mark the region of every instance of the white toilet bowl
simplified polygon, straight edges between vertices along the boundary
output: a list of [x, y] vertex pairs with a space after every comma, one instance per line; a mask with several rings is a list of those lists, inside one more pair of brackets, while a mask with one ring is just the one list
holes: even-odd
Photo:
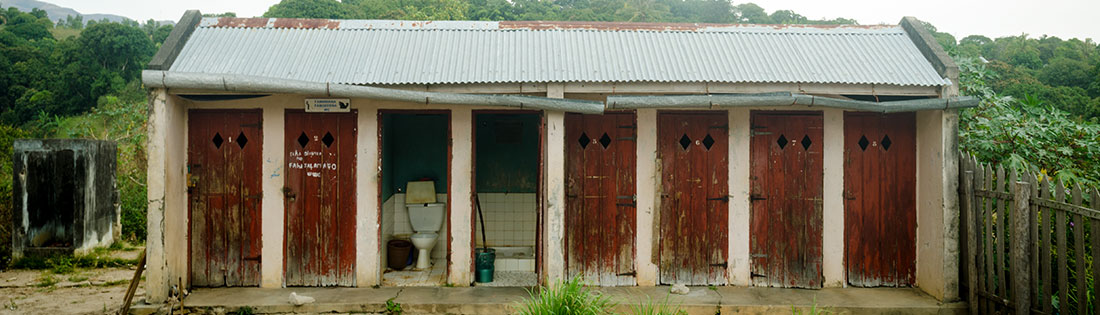
[[431, 267], [431, 251], [436, 243], [438, 237], [438, 233], [417, 233], [411, 236], [411, 241], [416, 249], [418, 249], [418, 255], [417, 262], [415, 266], [416, 269], [425, 269]]

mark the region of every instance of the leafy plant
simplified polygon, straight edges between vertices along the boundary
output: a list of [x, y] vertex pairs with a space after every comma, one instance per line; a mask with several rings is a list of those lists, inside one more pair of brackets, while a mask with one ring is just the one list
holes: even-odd
[[528, 291], [530, 297], [521, 302], [516, 309], [517, 314], [531, 315], [542, 314], [558, 314], [562, 315], [571, 314], [610, 314], [610, 309], [616, 305], [606, 296], [602, 295], [583, 284], [579, 276], [566, 281], [561, 281], [548, 287], [541, 287]]
[[386, 301], [386, 308], [385, 313], [388, 314], [402, 314], [403, 312], [402, 306], [399, 302], [395, 302], [395, 298], [391, 298]]
[[250, 315], [254, 314], [254, 311], [252, 307], [248, 306], [242, 306], [236, 310], [235, 314], [240, 315]]

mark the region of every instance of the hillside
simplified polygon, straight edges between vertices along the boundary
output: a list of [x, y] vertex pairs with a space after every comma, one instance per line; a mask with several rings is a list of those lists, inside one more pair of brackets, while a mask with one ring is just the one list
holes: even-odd
[[[111, 14], [98, 14], [100, 13], [87, 14], [79, 12], [71, 8], [63, 7], [51, 3], [35, 0], [0, 0], [0, 7], [15, 7], [21, 11], [28, 12], [35, 8], [46, 11], [50, 20], [55, 22], [63, 19], [67, 16], [73, 16], [82, 15], [84, 21], [98, 20], [106, 19], [112, 22], [120, 22], [133, 19], [122, 16]], [[158, 21], [162, 24], [172, 25], [175, 21]]]

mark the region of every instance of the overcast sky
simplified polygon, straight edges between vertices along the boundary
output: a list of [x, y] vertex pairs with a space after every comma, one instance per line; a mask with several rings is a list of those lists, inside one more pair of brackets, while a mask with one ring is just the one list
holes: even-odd
[[[1100, 0], [858, 0], [756, 0], [755, 2], [769, 12], [786, 8], [813, 19], [842, 17], [853, 18], [862, 24], [895, 24], [904, 16], [911, 15], [932, 23], [941, 31], [945, 31], [959, 38], [974, 34], [986, 35], [992, 38], [1003, 36], [1026, 34], [1036, 37], [1046, 34], [1063, 38], [1092, 38], [1100, 41]], [[158, 20], [178, 20], [186, 9], [198, 9], [205, 13], [234, 12], [243, 17], [260, 15], [279, 0], [43, 0], [65, 7], [70, 7], [85, 14], [94, 13], [107, 13], [120, 15], [143, 21], [152, 18]]]

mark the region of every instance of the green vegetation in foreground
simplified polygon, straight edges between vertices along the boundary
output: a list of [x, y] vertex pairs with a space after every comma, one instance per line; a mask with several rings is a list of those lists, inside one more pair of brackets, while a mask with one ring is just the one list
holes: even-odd
[[581, 277], [575, 277], [569, 280], [562, 280], [548, 287], [542, 286], [528, 291], [531, 297], [523, 300], [516, 308], [515, 313], [523, 315], [579, 314], [611, 314], [611, 309], [617, 305], [609, 297], [602, 295], [582, 283]]

